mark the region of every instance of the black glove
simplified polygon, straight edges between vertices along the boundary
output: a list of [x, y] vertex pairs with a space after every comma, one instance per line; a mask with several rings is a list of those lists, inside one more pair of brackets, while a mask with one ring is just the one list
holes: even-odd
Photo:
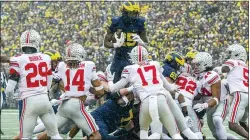
[[115, 100], [115, 101], [121, 98], [121, 95], [119, 91], [118, 91], [114, 93], [112, 93], [110, 94], [110, 98], [111, 100]]
[[184, 116], [184, 117], [188, 116], [188, 111], [183, 111], [182, 109], [182, 112]]

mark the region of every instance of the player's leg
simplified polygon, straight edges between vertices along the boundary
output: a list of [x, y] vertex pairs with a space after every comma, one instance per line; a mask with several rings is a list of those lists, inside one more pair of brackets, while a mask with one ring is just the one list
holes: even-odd
[[180, 135], [179, 130], [177, 126], [176, 122], [171, 110], [170, 110], [168, 106], [166, 97], [163, 95], [159, 95], [157, 100], [160, 119], [162, 123], [167, 130], [169, 134], [170, 134], [173, 139], [182, 139], [182, 137]]
[[65, 105], [65, 111], [71, 114], [71, 119], [78, 127], [79, 128], [87, 134], [90, 138], [91, 139], [101, 139], [101, 135], [100, 135], [98, 126], [96, 124], [94, 119], [85, 109], [83, 101], [80, 100], [75, 98], [71, 98]]
[[247, 106], [245, 110], [245, 112], [242, 118], [239, 123], [240, 123], [241, 126], [248, 132], [249, 132], [249, 127], [247, 122], [249, 115], [249, 106]]
[[229, 102], [227, 98], [226, 100], [219, 102], [219, 103], [216, 108], [215, 113], [213, 115], [213, 123], [215, 127], [216, 131], [216, 134], [219, 139], [227, 139], [227, 133], [225, 128], [223, 124], [223, 122], [226, 117], [227, 113], [229, 109]]
[[64, 125], [59, 129], [58, 128], [59, 133], [65, 135], [69, 133], [67, 132], [71, 132], [70, 131], [75, 125], [76, 124], [72, 121], [68, 119]]
[[150, 122], [151, 124], [152, 120], [149, 113], [149, 98], [144, 99], [141, 103], [140, 113], [139, 116], [140, 132], [140, 139], [149, 139], [148, 133]]
[[218, 139], [216, 132], [216, 129], [213, 122], [213, 114], [215, 113], [216, 107], [211, 107], [213, 108], [210, 108], [206, 110], [207, 118], [207, 124], [208, 126], [210, 131], [211, 131], [214, 138]]
[[181, 111], [179, 107], [173, 99], [169, 92], [167, 90], [166, 92], [167, 102], [170, 109], [177, 123], [177, 125], [180, 131], [189, 139], [198, 139], [198, 138], [187, 126], [184, 116]]
[[245, 112], [245, 110], [248, 105], [248, 95], [249, 94], [240, 92], [236, 92], [232, 94], [234, 94], [234, 98], [231, 105], [229, 113], [229, 129], [235, 132], [245, 138], [246, 138], [250, 137], [247, 135], [249, 134], [240, 124], [239, 126], [239, 122], [242, 118]]
[[188, 112], [188, 116], [192, 119], [193, 125], [194, 126], [190, 128], [192, 131], [193, 132], [196, 134], [199, 139], [203, 139], [201, 131], [201, 125], [200, 121], [197, 116], [195, 112], [192, 107], [193, 106], [189, 106], [188, 104], [187, 108]]
[[33, 104], [32, 99], [34, 98], [30, 97], [23, 100], [23, 108], [21, 113], [20, 124], [20, 139], [31, 139], [33, 134], [33, 132], [32, 134], [34, 128], [36, 124], [36, 122], [38, 115], [36, 112], [37, 106], [36, 104]]
[[48, 96], [44, 94], [38, 96], [41, 96], [37, 99], [39, 99], [39, 103], [41, 108], [42, 109], [38, 110], [40, 114], [39, 116], [41, 120], [45, 126], [46, 129], [49, 136], [53, 139], [62, 139], [59, 134], [56, 120], [56, 117], [50, 102], [49, 101]]

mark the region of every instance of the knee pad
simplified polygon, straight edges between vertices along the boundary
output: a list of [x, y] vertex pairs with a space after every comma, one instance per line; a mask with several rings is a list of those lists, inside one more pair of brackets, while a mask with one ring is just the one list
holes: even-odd
[[201, 132], [195, 132], [195, 133], [199, 139], [203, 139], [203, 136]]
[[172, 136], [172, 139], [183, 139], [180, 134], [176, 134]]
[[64, 139], [58, 134], [54, 136], [51, 136], [51, 139]]
[[216, 127], [220, 125], [223, 125], [223, 119], [219, 116], [214, 116], [213, 118], [213, 122], [215, 126]]

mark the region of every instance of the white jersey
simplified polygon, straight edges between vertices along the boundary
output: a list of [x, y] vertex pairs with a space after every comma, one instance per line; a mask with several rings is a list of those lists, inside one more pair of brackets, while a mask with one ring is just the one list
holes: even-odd
[[56, 77], [57, 75], [63, 81], [65, 90], [65, 98], [70, 97], [79, 97], [84, 95], [88, 96], [87, 95], [92, 84], [90, 82], [97, 79], [96, 71], [96, 67], [93, 61], [84, 61], [80, 63], [78, 68], [74, 69], [70, 69], [65, 62], [59, 64], [57, 70], [59, 71], [56, 73]]
[[211, 90], [211, 85], [212, 85], [216, 83], [221, 80], [219, 75], [216, 72], [212, 71], [208, 71], [210, 72], [206, 72], [202, 74], [204, 76], [202, 76], [200, 81], [198, 82], [200, 82], [197, 88], [199, 94], [200, 93], [202, 95], [204, 103], [205, 102], [206, 102], [211, 99], [213, 98]]
[[182, 74], [177, 78], [177, 79], [175, 83], [175, 84], [179, 86], [179, 90], [180, 90], [179, 92], [185, 97], [185, 101], [188, 105], [192, 106], [192, 103], [194, 98], [197, 94], [197, 92], [195, 92], [196, 87], [197, 89], [197, 84], [195, 78], [188, 75]]
[[224, 66], [228, 66], [230, 68], [230, 72], [227, 75], [227, 80], [229, 85], [230, 93], [231, 94], [237, 91], [245, 92], [248, 93], [248, 87], [249, 83], [248, 79], [249, 75], [248, 67], [243, 61], [239, 60], [235, 60], [229, 59], [222, 65]]
[[220, 101], [223, 101], [227, 99], [230, 91], [229, 92], [229, 87], [228, 83], [226, 79], [222, 79], [224, 80], [221, 80], [221, 90]]
[[48, 88], [49, 83], [51, 83], [49, 76], [51, 76], [52, 73], [51, 68], [51, 60], [49, 56], [41, 53], [36, 53], [32, 54], [24, 54], [10, 58], [10, 74], [15, 72], [20, 75], [20, 78], [18, 84], [20, 92], [21, 98], [22, 99], [26, 98], [27, 97], [36, 95], [41, 94], [47, 94]]
[[139, 97], [141, 101], [150, 95], [155, 94], [162, 93], [163, 95], [164, 91], [163, 82], [161, 79], [161, 74], [162, 74], [160, 65], [158, 62], [154, 61], [149, 61], [148, 64], [141, 66], [137, 64], [127, 66], [123, 69], [121, 77], [124, 78], [126, 78], [129, 83], [133, 85], [134, 89], [133, 90]]

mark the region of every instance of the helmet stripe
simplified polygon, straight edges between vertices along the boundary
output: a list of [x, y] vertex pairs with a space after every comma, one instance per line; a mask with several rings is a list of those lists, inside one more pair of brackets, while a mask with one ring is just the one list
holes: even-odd
[[139, 44], [138, 48], [139, 58], [139, 62], [143, 61], [142, 60], [142, 48]]
[[29, 43], [30, 39], [29, 40], [30, 36], [30, 33], [29, 30], [26, 36], [26, 43]]

